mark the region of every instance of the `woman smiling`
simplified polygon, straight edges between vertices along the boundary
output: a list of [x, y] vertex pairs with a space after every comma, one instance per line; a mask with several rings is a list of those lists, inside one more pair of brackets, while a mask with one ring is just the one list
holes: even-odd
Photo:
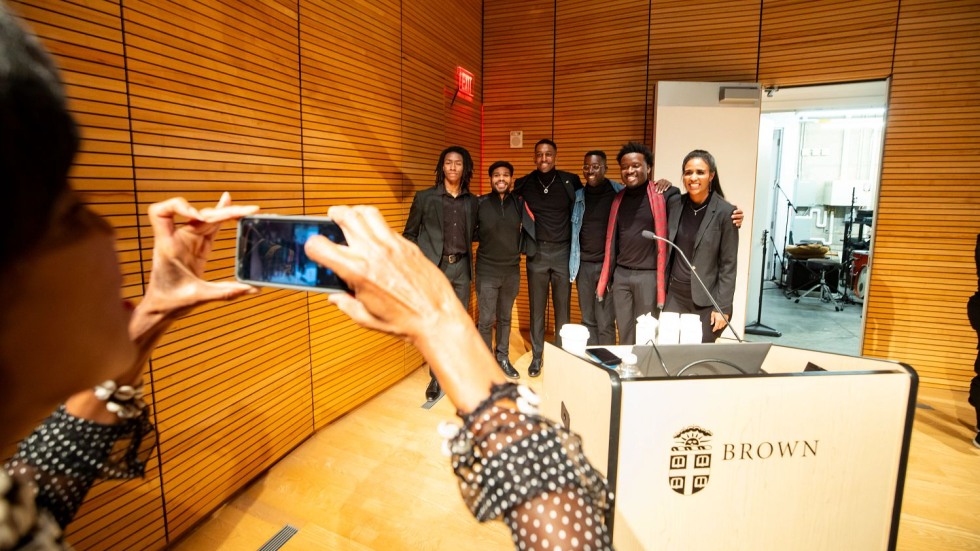
[[[694, 150], [687, 155], [682, 164], [682, 177], [687, 193], [683, 198], [680, 212], [670, 211], [669, 237], [692, 263], [711, 295], [707, 295], [701, 285], [693, 281], [692, 271], [685, 262], [671, 254], [667, 296], [664, 311], [698, 314], [702, 322], [703, 342], [714, 342], [723, 331], [731, 317], [737, 265], [738, 233], [730, 218], [736, 207], [724, 200], [715, 159], [708, 151]], [[713, 309], [711, 296], [718, 302], [724, 316]]]

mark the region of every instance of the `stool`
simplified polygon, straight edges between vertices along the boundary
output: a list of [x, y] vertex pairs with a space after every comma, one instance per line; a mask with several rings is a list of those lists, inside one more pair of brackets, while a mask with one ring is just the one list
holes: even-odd
[[839, 295], [833, 292], [828, 284], [826, 277], [828, 272], [836, 271], [840, 269], [840, 265], [836, 260], [823, 258], [812, 258], [806, 260], [806, 268], [815, 274], [819, 274], [819, 282], [808, 290], [794, 301], [798, 304], [801, 299], [806, 297], [815, 292], [819, 292], [819, 297], [822, 302], [832, 302], [837, 312], [843, 310]]

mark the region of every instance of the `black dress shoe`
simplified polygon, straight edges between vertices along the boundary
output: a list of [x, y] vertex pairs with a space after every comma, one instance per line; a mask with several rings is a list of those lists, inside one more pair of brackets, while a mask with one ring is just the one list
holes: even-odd
[[531, 377], [535, 377], [539, 376], [541, 372], [541, 368], [542, 360], [539, 358], [534, 358], [531, 363], [528, 369], [528, 375]]
[[501, 368], [507, 377], [511, 379], [519, 379], [520, 377], [519, 373], [513, 366], [509, 361], [509, 360], [505, 358], [499, 362]]
[[430, 402], [435, 401], [439, 397], [441, 390], [440, 385], [438, 381], [435, 377], [432, 377], [427, 387], [425, 392], [426, 400]]

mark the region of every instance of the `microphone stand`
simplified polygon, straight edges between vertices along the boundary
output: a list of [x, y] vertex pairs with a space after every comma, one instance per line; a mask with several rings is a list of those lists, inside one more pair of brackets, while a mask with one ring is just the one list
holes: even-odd
[[678, 246], [668, 239], [658, 236], [654, 232], [647, 230], [642, 230], [641, 235], [645, 238], [652, 240], [664, 242], [676, 250], [689, 268], [693, 276], [698, 282], [709, 298], [714, 308], [722, 317], [725, 322], [727, 330], [729, 328], [740, 344], [744, 342], [732, 326], [713, 296], [697, 273], [695, 268]]
[[765, 277], [765, 270], [767, 258], [767, 230], [763, 229], [762, 256], [762, 271], [760, 278], [757, 319], [745, 327], [744, 333], [774, 337], [781, 337], [781, 332], [764, 324], [761, 322], [763, 303], [763, 296]]
[[784, 224], [784, 238], [782, 252], [782, 257], [780, 261], [781, 271], [780, 276], [781, 286], [786, 297], [790, 298], [790, 290], [792, 287], [792, 283], [787, 276], [788, 261], [786, 259], [786, 249], [789, 239], [790, 212], [795, 213], [795, 207], [789, 197], [777, 181], [774, 186], [786, 199], [787, 208], [786, 217]]

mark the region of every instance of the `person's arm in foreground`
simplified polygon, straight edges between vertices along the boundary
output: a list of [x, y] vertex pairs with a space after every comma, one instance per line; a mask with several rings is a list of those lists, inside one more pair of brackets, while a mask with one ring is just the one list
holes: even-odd
[[[154, 431], [141, 397], [118, 401], [124, 411], [117, 414], [106, 407], [117, 398], [99, 397], [94, 390], [85, 390], [74, 395], [21, 443], [17, 453], [7, 465], [7, 470], [19, 478], [33, 479], [39, 491], [36, 501], [39, 507], [52, 513], [60, 526], [65, 527], [71, 521], [93, 483], [99, 478], [129, 478], [142, 475], [147, 457], [154, 443]], [[231, 197], [226, 192], [215, 208], [195, 209], [183, 199], [176, 198], [152, 205], [149, 214], [155, 237], [152, 272], [144, 297], [133, 313], [129, 327], [130, 338], [138, 345], [139, 355], [127, 373], [120, 374], [112, 383], [117, 387], [141, 388], [143, 368], [154, 347], [171, 323], [200, 304], [216, 300], [227, 300], [258, 291], [255, 287], [235, 282], [208, 282], [201, 279], [216, 234], [223, 223], [257, 211], [256, 206], [231, 206]], [[187, 218], [186, 224], [177, 225], [176, 216]]]
[[449, 448], [465, 502], [480, 521], [503, 517], [511, 528], [514, 541], [539, 546], [546, 540], [565, 549], [608, 549], [610, 545], [602, 517], [609, 503], [604, 479], [592, 469], [582, 452], [579, 438], [535, 412], [536, 397], [527, 389], [508, 383], [443, 274], [410, 242], [392, 231], [374, 207], [332, 207], [328, 214], [343, 228], [348, 246], [337, 245], [324, 238], [312, 237], [305, 246], [308, 256], [336, 272], [352, 288], [354, 294], [333, 294], [328, 298], [360, 325], [400, 336], [418, 348], [439, 379], [448, 398], [453, 402], [465, 423], [461, 432], [450, 431]]

